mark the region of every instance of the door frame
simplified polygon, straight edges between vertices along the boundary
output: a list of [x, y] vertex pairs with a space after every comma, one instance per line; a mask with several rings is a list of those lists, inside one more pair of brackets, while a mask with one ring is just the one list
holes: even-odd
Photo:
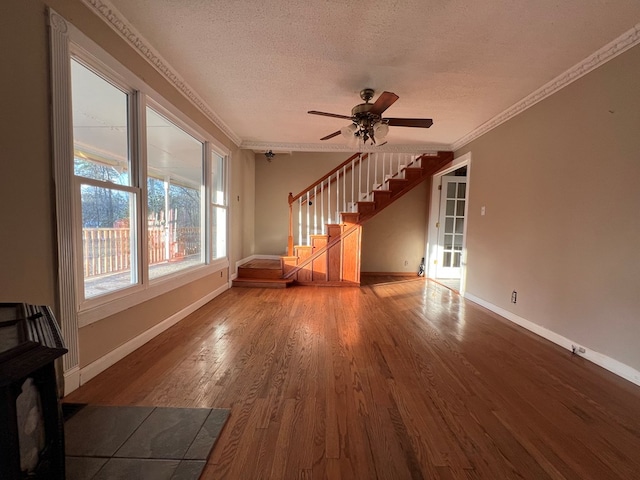
[[467, 250], [466, 246], [467, 236], [469, 205], [469, 191], [471, 179], [471, 152], [469, 152], [453, 160], [450, 166], [440, 171], [433, 175], [430, 186], [431, 192], [428, 218], [427, 225], [427, 242], [425, 255], [426, 263], [426, 273], [427, 277], [435, 279], [437, 270], [436, 263], [438, 252], [438, 232], [437, 223], [439, 222], [440, 210], [440, 191], [438, 187], [441, 183], [441, 178], [446, 175], [464, 166], [467, 166], [467, 178], [465, 212], [465, 219], [463, 233], [462, 258], [461, 263], [460, 289], [459, 292], [463, 297], [466, 287], [466, 282]]

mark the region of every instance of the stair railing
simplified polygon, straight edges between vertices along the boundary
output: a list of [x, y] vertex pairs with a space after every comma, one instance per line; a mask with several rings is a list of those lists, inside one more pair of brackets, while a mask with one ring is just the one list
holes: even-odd
[[357, 202], [373, 201], [373, 190], [388, 190], [388, 179], [393, 178], [403, 178], [405, 167], [420, 167], [421, 155], [407, 153], [376, 153], [356, 153], [322, 177], [296, 195], [289, 193], [288, 199], [289, 209], [288, 255], [292, 256], [294, 252], [294, 242], [297, 236], [297, 245], [311, 245], [311, 235], [326, 234], [326, 224], [341, 223], [340, 212], [357, 212]]

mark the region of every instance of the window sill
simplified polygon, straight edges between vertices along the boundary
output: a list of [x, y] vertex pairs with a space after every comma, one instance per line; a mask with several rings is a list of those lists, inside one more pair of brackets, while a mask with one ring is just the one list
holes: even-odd
[[78, 326], [83, 327], [91, 324], [164, 294], [205, 277], [209, 276], [223, 269], [228, 268], [229, 264], [228, 259], [224, 258], [212, 262], [211, 264], [191, 269], [183, 273], [176, 274], [166, 278], [160, 278], [153, 281], [146, 288], [137, 286], [132, 288], [130, 292], [123, 291], [122, 296], [99, 305], [87, 308], [78, 312]]

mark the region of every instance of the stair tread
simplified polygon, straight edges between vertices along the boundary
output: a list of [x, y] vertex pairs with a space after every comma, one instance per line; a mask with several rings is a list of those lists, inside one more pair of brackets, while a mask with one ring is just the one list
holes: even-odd
[[254, 259], [239, 266], [239, 268], [264, 269], [280, 269], [281, 267], [280, 259]]
[[239, 277], [233, 280], [232, 285], [235, 287], [258, 288], [286, 288], [293, 284], [293, 279], [271, 279], [249, 278], [245, 278]]
[[238, 277], [233, 281], [253, 283], [257, 282], [270, 283], [289, 283], [293, 280], [289, 279], [281, 278], [276, 279], [272, 278], [256, 278], [242, 277]]

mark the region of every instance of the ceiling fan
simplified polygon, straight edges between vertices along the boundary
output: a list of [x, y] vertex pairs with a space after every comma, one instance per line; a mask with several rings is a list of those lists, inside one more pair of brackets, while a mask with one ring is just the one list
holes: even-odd
[[400, 126], [405, 127], [428, 128], [433, 124], [432, 119], [398, 118], [382, 118], [382, 114], [399, 98], [395, 93], [384, 91], [374, 103], [369, 103], [375, 93], [373, 89], [366, 88], [360, 91], [360, 96], [365, 103], [359, 104], [352, 108], [351, 116], [315, 111], [308, 111], [309, 114], [319, 115], [351, 120], [352, 123], [320, 139], [324, 141], [341, 134], [352, 143], [359, 143], [365, 144], [370, 140], [372, 144], [380, 144], [388, 134], [389, 126]]

